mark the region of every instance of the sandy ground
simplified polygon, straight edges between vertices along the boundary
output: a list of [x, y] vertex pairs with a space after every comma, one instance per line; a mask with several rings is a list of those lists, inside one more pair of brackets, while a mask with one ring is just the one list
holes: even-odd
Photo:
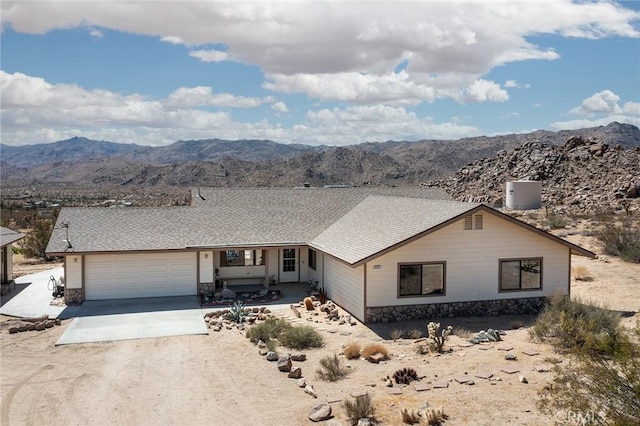
[[39, 260], [27, 258], [22, 254], [13, 254], [13, 272], [14, 278], [24, 275], [31, 274], [43, 271], [54, 268], [63, 266], [63, 261], [45, 262]]
[[[449, 418], [446, 425], [530, 425], [553, 424], [553, 417], [539, 413], [536, 408], [537, 392], [552, 378], [552, 373], [533, 371], [536, 365], [550, 366], [549, 357], [564, 358], [554, 353], [549, 345], [530, 343], [526, 328], [511, 330], [511, 325], [519, 320], [526, 326], [534, 319], [530, 316], [450, 319], [442, 322], [476, 331], [490, 327], [507, 330], [503, 341], [486, 346], [463, 347], [464, 340], [454, 336], [447, 343], [453, 352], [443, 355], [417, 355], [411, 339], [390, 340], [391, 330], [425, 330], [426, 321], [393, 324], [373, 327], [326, 324], [322, 315], [296, 319], [290, 309], [284, 308], [279, 313], [295, 322], [315, 326], [325, 339], [325, 348], [304, 351], [309, 359], [293, 364], [302, 368], [303, 376], [316, 388], [317, 400], [308, 395], [274, 365], [259, 355], [256, 347], [237, 330], [210, 331], [209, 335], [161, 338], [60, 346], [53, 346], [70, 322], [45, 331], [8, 334], [6, 327], [0, 331], [1, 425], [112, 424], [141, 425], [169, 424], [182, 425], [310, 425], [307, 415], [313, 406], [328, 399], [348, 399], [352, 393], [369, 392], [376, 405], [378, 419], [384, 424], [401, 425], [399, 410], [403, 408], [417, 409], [425, 403], [434, 408], [443, 407]], [[634, 312], [640, 310], [640, 267], [611, 258], [606, 261], [573, 257], [573, 266], [585, 265], [593, 281], [572, 282], [572, 295], [604, 302], [612, 309]], [[314, 375], [321, 357], [342, 351], [342, 346], [356, 341], [363, 345], [381, 341], [393, 356], [384, 365], [358, 360], [345, 361], [352, 371], [347, 378], [335, 383], [320, 382]], [[423, 378], [420, 383], [447, 382], [449, 387], [418, 392], [413, 385], [402, 387], [402, 395], [390, 395], [382, 378], [403, 367], [413, 367]], [[569, 240], [599, 252], [592, 238], [575, 235]], [[333, 402], [334, 420], [343, 425], [349, 424], [339, 402]], [[505, 361], [503, 347], [511, 347], [518, 361]], [[478, 373], [489, 373], [502, 380], [496, 381], [474, 377]], [[472, 376], [475, 385], [459, 384], [455, 379]], [[637, 316], [625, 318], [625, 324], [635, 324]], [[519, 373], [507, 374], [501, 369], [517, 368]], [[519, 383], [519, 375], [525, 375], [529, 384]], [[532, 356], [522, 353], [530, 350], [540, 353]]]

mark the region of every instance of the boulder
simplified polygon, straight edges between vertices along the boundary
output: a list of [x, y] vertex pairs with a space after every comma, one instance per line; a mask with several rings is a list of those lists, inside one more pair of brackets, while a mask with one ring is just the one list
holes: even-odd
[[301, 368], [297, 367], [292, 369], [291, 370], [287, 376], [288, 378], [299, 379], [302, 377], [302, 373]]
[[236, 294], [233, 290], [226, 288], [224, 289], [223, 289], [221, 293], [221, 297], [227, 299], [235, 299], [236, 295]]
[[275, 352], [271, 351], [266, 354], [266, 359], [269, 361], [278, 361], [279, 357], [279, 355]]
[[323, 403], [313, 407], [308, 416], [310, 420], [314, 422], [318, 422], [326, 420], [330, 418], [332, 414], [332, 410], [331, 406], [327, 403]]
[[504, 358], [506, 359], [504, 360], [515, 361], [517, 360], [517, 356], [516, 355], [511, 353], [507, 353]]
[[298, 362], [301, 362], [306, 361], [306, 354], [302, 353], [295, 353], [290, 356], [291, 360]]
[[302, 388], [306, 387], [306, 380], [303, 378], [301, 378], [297, 380], [296, 383], [297, 386]]
[[315, 398], [317, 398], [317, 395], [314, 389], [311, 385], [306, 385], [304, 389], [304, 392], [314, 397]]
[[287, 372], [291, 371], [292, 366], [292, 362], [290, 356], [286, 356], [279, 358], [276, 365], [279, 371], [283, 372]]

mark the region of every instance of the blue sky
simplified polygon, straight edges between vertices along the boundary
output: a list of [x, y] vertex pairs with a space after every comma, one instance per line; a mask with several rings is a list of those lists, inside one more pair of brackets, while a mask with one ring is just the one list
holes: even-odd
[[92, 1], [76, 2], [64, 1], [2, 1], [1, 77], [2, 143], [15, 145], [51, 142], [75, 136], [146, 145], [165, 145], [180, 139], [268, 139], [285, 143], [345, 145], [371, 141], [437, 139], [592, 127], [618, 121], [640, 126], [640, 2], [545, 0], [477, 1], [283, 1], [279, 2], [157, 1]]

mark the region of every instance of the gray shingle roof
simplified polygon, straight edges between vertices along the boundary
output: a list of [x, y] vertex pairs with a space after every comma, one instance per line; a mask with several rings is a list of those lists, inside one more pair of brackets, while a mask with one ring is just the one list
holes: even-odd
[[351, 264], [354, 264], [373, 255], [398, 244], [475, 208], [480, 204], [443, 200], [430, 200], [377, 196], [369, 196], [311, 241], [310, 245]]
[[4, 227], [0, 227], [0, 247], [3, 247], [9, 244], [19, 240], [25, 237], [25, 235], [19, 232]]
[[185, 249], [191, 247], [218, 247], [264, 245], [307, 244], [370, 195], [390, 195], [418, 199], [450, 199], [449, 195], [437, 188], [408, 187], [404, 188], [297, 188], [275, 189], [202, 189], [203, 200], [194, 195], [194, 207], [108, 208], [63, 208], [47, 248], [49, 254], [64, 253], [66, 245], [65, 229], [59, 226], [64, 222], [69, 224], [69, 239], [75, 252], [99, 252]]

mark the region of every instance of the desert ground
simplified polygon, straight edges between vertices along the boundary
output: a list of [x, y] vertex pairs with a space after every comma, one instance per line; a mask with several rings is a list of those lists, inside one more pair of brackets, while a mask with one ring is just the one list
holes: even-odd
[[[175, 337], [53, 346], [71, 320], [65, 320], [61, 327], [9, 335], [4, 316], [0, 333], [1, 425], [67, 425], [98, 424], [149, 425], [162, 424], [185, 425], [309, 425], [308, 414], [314, 405], [331, 400], [334, 418], [320, 424], [349, 425], [340, 401], [367, 391], [376, 405], [376, 418], [382, 424], [401, 425], [401, 408], [418, 409], [426, 404], [433, 408], [442, 408], [449, 417], [445, 425], [529, 425], [554, 424], [554, 416], [540, 413], [536, 408], [537, 392], [552, 378], [552, 373], [536, 371], [550, 368], [552, 360], [568, 362], [565, 356], [555, 353], [550, 346], [529, 341], [527, 327], [533, 316], [512, 316], [444, 319], [440, 323], [474, 331], [490, 328], [506, 330], [502, 342], [467, 347], [463, 338], [452, 336], [447, 343], [450, 353], [418, 355], [413, 338], [391, 339], [392, 330], [426, 330], [426, 320], [372, 326], [325, 323], [323, 314], [315, 315], [304, 313], [299, 320], [289, 307], [272, 307], [275, 314], [296, 323], [315, 326], [324, 338], [325, 347], [304, 351], [308, 360], [292, 363], [301, 369], [306, 382], [314, 386], [318, 398], [312, 397], [258, 353], [258, 348], [236, 329], [210, 330], [208, 335]], [[585, 266], [591, 281], [572, 281], [571, 296], [596, 300], [615, 310], [630, 312], [622, 322], [632, 327], [640, 317], [640, 265], [627, 263], [607, 255], [593, 260], [573, 256], [573, 266]], [[383, 343], [392, 355], [388, 361], [376, 365], [364, 360], [343, 360], [351, 372], [346, 379], [332, 383], [322, 382], [314, 375], [321, 357], [337, 353], [352, 342], [365, 346], [370, 343]], [[391, 395], [383, 379], [403, 367], [413, 367], [423, 379], [406, 386], [393, 385], [401, 394]], [[600, 248], [594, 238], [575, 234], [566, 238], [600, 254]], [[444, 382], [448, 387], [417, 392], [415, 383], [435, 385]], [[517, 361], [505, 361], [505, 353], [516, 354]], [[473, 385], [457, 383], [462, 379], [473, 380]], [[528, 383], [521, 383], [518, 376], [525, 376]], [[508, 375], [503, 369], [519, 371]], [[15, 271], [22, 272], [19, 260]], [[278, 348], [281, 353], [296, 351]], [[519, 322], [525, 327], [513, 329]]]

